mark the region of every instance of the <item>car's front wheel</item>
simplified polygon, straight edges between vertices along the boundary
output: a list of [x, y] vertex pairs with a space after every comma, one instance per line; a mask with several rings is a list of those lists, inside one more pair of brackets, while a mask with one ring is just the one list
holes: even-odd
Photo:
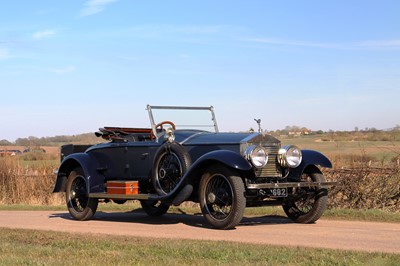
[[[319, 219], [322, 215], [326, 208], [327, 200], [327, 189], [313, 186], [308, 186], [310, 187], [293, 188], [292, 195], [287, 198], [283, 204], [283, 208], [288, 217], [295, 222], [300, 223], [313, 223]], [[313, 167], [307, 167], [303, 173], [301, 178], [301, 182], [324, 182], [325, 178], [317, 167], [311, 166]]]
[[231, 169], [221, 165], [216, 165], [207, 169], [200, 182], [199, 192], [200, 204], [202, 212], [207, 222], [213, 227], [219, 229], [230, 229], [235, 227], [242, 219], [246, 203], [244, 194], [245, 190], [243, 181], [237, 173]]
[[98, 203], [98, 199], [89, 198], [88, 195], [86, 179], [81, 168], [75, 168], [70, 174], [68, 178], [66, 189], [66, 201], [69, 213], [74, 219], [79, 220], [88, 220], [92, 218], [95, 213], [97, 209]]

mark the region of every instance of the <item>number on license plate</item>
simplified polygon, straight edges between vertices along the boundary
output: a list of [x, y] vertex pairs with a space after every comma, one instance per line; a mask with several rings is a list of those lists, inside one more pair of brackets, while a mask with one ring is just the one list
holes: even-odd
[[271, 195], [273, 197], [287, 197], [287, 188], [272, 188], [274, 189], [270, 189]]

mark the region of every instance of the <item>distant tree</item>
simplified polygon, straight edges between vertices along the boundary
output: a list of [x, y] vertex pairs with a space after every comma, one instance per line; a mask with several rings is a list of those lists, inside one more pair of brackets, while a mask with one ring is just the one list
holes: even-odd
[[19, 138], [17, 139], [16, 139], [15, 143], [17, 144], [15, 145], [22, 146], [29, 146], [30, 144], [29, 139], [27, 138]]
[[0, 141], [0, 145], [3, 146], [8, 146], [13, 144], [9, 141], [5, 139], [1, 140]]
[[40, 146], [40, 139], [36, 137], [32, 136], [29, 136], [28, 138], [29, 142], [29, 146]]

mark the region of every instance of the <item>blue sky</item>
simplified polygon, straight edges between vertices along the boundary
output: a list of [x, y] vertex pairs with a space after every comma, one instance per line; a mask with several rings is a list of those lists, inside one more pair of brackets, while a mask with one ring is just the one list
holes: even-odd
[[255, 1], [173, 1], [97, 0], [83, 1], [15, 0], [1, 1], [0, 18], [0, 86], [1, 90], [0, 119], [0, 139], [14, 140], [20, 137], [66, 135], [92, 132], [103, 126], [119, 126], [142, 127], [150, 126], [145, 105], [177, 105], [214, 106], [220, 129], [224, 131], [246, 130], [256, 126], [253, 118], [261, 118], [263, 128], [271, 130], [281, 129], [288, 125], [304, 126], [316, 130], [352, 130], [356, 127], [392, 128], [400, 123], [400, 1], [339, 0], [335, 1]]

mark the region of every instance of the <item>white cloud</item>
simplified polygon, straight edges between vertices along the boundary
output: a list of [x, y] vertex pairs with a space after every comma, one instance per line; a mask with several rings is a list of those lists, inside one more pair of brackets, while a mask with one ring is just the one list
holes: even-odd
[[104, 11], [105, 7], [113, 2], [118, 1], [116, 0], [90, 0], [85, 3], [85, 7], [80, 11], [80, 15], [83, 17], [93, 15], [101, 12]]
[[210, 34], [221, 33], [225, 31], [231, 30], [231, 27], [226, 26], [222, 25], [200, 26], [187, 26], [165, 25], [143, 25], [139, 26], [135, 26], [128, 29], [128, 31], [133, 32], [142, 32], [148, 35], [172, 34]]
[[56, 34], [56, 32], [52, 30], [44, 30], [46, 31], [41, 31], [37, 32], [32, 35], [33, 39], [37, 40], [41, 40], [45, 38], [47, 38], [51, 36]]
[[292, 40], [273, 38], [246, 38], [241, 40], [243, 41], [257, 43], [273, 45], [292, 46], [315, 48], [332, 49], [344, 50], [365, 49], [400, 49], [400, 40], [371, 40], [355, 42], [341, 43], [330, 43], [310, 42], [304, 41]]
[[65, 74], [74, 72], [76, 69], [76, 67], [74, 66], [66, 66], [68, 67], [61, 68], [57, 68], [52, 70], [52, 72], [59, 74]]
[[289, 40], [272, 38], [250, 38], [246, 39], [242, 39], [245, 41], [259, 43], [270, 44], [275, 45], [296, 46], [320, 48], [342, 49], [345, 48], [342, 44], [332, 43], [326, 43], [310, 42], [293, 40]]
[[4, 60], [9, 58], [10, 56], [9, 51], [7, 49], [1, 48], [0, 49], [0, 60]]
[[188, 59], [192, 58], [192, 56], [188, 54], [179, 54], [179, 58]]
[[120, 56], [119, 58], [123, 60], [130, 61], [139, 61], [141, 60], [137, 57], [133, 56]]
[[400, 48], [400, 40], [370, 40], [366, 41], [360, 42], [356, 45], [360, 47], [371, 48]]

